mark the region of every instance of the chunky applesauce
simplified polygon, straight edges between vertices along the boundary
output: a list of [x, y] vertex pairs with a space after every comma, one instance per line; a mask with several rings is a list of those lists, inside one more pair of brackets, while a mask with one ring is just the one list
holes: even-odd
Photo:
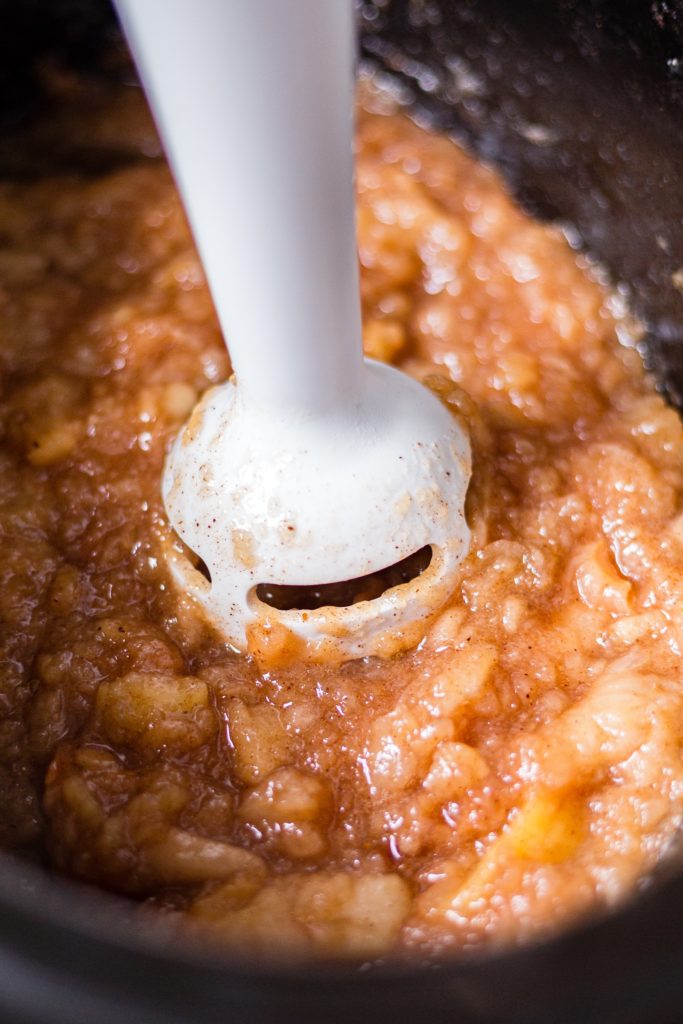
[[0, 456], [1, 614], [0, 830], [4, 846], [37, 849], [60, 871], [135, 898], [190, 932], [253, 951], [376, 957], [404, 949], [425, 956], [540, 937], [594, 907], [610, 906], [640, 885], [674, 840], [683, 814], [683, 429], [645, 374], [624, 306], [558, 227], [538, 225], [514, 205], [498, 177], [448, 140], [416, 126], [368, 88], [358, 125], [358, 224], [366, 351], [433, 382], [469, 425], [475, 458], [467, 511], [474, 539], [451, 598], [416, 650], [392, 659], [320, 666], [293, 661], [276, 629], [248, 656], [226, 648], [171, 583], [163, 554], [170, 537], [159, 495], [164, 452], [204, 390], [229, 374], [229, 363], [174, 187], [135, 89], [93, 116], [93, 99], [71, 85], [62, 97], [77, 146], [118, 159], [89, 161], [86, 173], [44, 151], [43, 173], [0, 185]]

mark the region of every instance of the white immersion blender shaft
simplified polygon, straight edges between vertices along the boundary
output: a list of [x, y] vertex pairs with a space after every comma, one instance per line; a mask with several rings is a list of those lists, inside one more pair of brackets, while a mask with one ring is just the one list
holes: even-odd
[[359, 397], [362, 355], [353, 183], [354, 18], [352, 0], [117, 0], [118, 8], [181, 191], [240, 388], [246, 400], [306, 416], [342, 408]]

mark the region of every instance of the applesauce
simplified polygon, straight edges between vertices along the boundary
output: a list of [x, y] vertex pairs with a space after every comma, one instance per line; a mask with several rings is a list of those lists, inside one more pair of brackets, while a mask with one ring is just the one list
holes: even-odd
[[[414, 124], [368, 85], [358, 118], [358, 225], [366, 351], [430, 382], [469, 424], [475, 464], [467, 511], [474, 538], [452, 596], [416, 649], [393, 659], [320, 666], [296, 662], [275, 629], [244, 656], [226, 648], [170, 580], [163, 553], [171, 538], [159, 495], [164, 452], [205, 389], [229, 375], [229, 363], [180, 204], [137, 91], [107, 97], [89, 145], [122, 149], [112, 171], [46, 165], [42, 176], [0, 184], [0, 530], [2, 541], [1, 629], [0, 832], [5, 847], [39, 850], [57, 870], [129, 896], [193, 934], [254, 952], [375, 958], [402, 950], [423, 957], [538, 938], [592, 909], [613, 905], [641, 883], [675, 839], [683, 810], [683, 516], [683, 430], [642, 369], [637, 328], [596, 269], [557, 227], [538, 224], [516, 207], [496, 174], [449, 141]], [[92, 112], [76, 87], [65, 100], [75, 138], [92, 128]]]

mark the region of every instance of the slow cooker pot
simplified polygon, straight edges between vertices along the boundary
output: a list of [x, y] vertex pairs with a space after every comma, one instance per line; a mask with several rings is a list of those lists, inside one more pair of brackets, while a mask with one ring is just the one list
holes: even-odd
[[[647, 325], [643, 354], [671, 403], [683, 408], [683, 9], [678, 0], [520, 0], [364, 0], [358, 8], [363, 60], [395, 79], [414, 114], [465, 141], [477, 154], [499, 166], [516, 196], [535, 216], [563, 220], [627, 291], [631, 306]], [[226, 957], [177, 942], [160, 922], [141, 923], [125, 902], [56, 877], [36, 863], [4, 855], [0, 861], [0, 1018], [13, 1024], [211, 1024], [233, 1020], [248, 1024], [318, 1021], [361, 1024], [411, 1020], [465, 1024], [671, 1024], [683, 1017], [683, 871], [675, 852], [652, 879], [621, 908], [569, 929], [541, 944], [424, 964], [403, 959], [379, 964], [331, 963], [309, 967]], [[20, 5], [1, 3], [0, 119], [6, 142], [0, 141], [0, 175], [13, 169], [11, 140], [15, 122], [41, 116], [41, 93], [33, 70], [36, 59], [58, 50], [63, 60], [105, 75], [100, 59], [117, 28], [110, 8], [101, 0], [26, 1]]]

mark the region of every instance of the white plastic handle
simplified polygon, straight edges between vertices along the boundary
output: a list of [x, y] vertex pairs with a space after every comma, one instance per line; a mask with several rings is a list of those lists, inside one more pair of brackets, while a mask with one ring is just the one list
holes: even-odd
[[[394, 368], [363, 360], [353, 194], [353, 0], [118, 0], [119, 9], [181, 190], [238, 379], [208, 392], [168, 454], [162, 488], [170, 524], [207, 567], [210, 582], [174, 547], [168, 556], [178, 586], [194, 597], [227, 641], [244, 650], [252, 627], [278, 622], [307, 645], [308, 655], [323, 658], [387, 654], [416, 641], [424, 623], [446, 599], [458, 564], [468, 549], [469, 533], [463, 508], [470, 471], [470, 448], [466, 432], [432, 393]], [[282, 612], [259, 602], [258, 583], [313, 585], [357, 578], [391, 565], [428, 544], [434, 553], [428, 569], [410, 584], [348, 607]]]
[[359, 395], [362, 357], [353, 182], [354, 22], [352, 0], [117, 0], [118, 9], [146, 88], [182, 195], [239, 383], [245, 398], [271, 410], [296, 408], [303, 416], [342, 408]]

